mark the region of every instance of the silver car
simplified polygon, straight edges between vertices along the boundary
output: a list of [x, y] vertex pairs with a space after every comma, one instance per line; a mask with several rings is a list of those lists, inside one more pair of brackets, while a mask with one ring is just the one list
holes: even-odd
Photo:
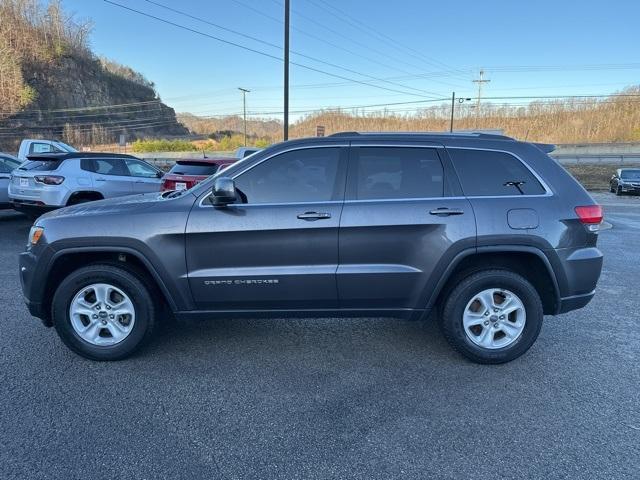
[[14, 208], [27, 214], [32, 217], [36, 217], [48, 210], [90, 201], [121, 196], [159, 191], [163, 172], [157, 168], [133, 156], [117, 154], [77, 152], [73, 153], [30, 155], [28, 160], [13, 171], [8, 191], [10, 200]]
[[8, 189], [11, 176], [11, 172], [19, 166], [21, 162], [17, 158], [7, 154], [0, 153], [0, 209], [11, 208], [8, 195]]

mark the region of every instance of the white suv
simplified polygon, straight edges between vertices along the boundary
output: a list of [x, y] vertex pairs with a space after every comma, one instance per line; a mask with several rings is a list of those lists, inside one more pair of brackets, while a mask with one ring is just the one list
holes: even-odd
[[29, 160], [13, 171], [8, 192], [11, 203], [15, 209], [35, 218], [46, 211], [70, 205], [107, 198], [159, 191], [163, 172], [155, 167], [133, 156], [120, 154], [75, 152], [59, 154], [30, 155]]

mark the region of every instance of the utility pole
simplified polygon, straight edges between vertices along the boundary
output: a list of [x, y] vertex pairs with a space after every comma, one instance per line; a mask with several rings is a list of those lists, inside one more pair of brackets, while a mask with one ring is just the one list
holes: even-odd
[[250, 90], [240, 87], [237, 88], [242, 92], [243, 98], [243, 116], [244, 122], [243, 120], [244, 126], [244, 146], [247, 146], [247, 128], [246, 107], [246, 93], [250, 93]]
[[453, 132], [454, 115], [455, 103], [455, 96], [456, 98], [455, 92], [452, 92], [451, 108], [450, 125], [450, 132]]
[[479, 123], [481, 108], [481, 104], [482, 90], [483, 84], [492, 81], [488, 79], [484, 79], [484, 71], [482, 68], [479, 73], [479, 79], [473, 80], [473, 83], [478, 83], [478, 93], [476, 111], [476, 129], [479, 128]]
[[283, 137], [284, 141], [288, 141], [289, 131], [289, 46], [290, 4], [290, 0], [285, 0], [284, 5], [285, 10], [284, 14], [285, 18], [284, 27], [284, 98], [284, 128]]

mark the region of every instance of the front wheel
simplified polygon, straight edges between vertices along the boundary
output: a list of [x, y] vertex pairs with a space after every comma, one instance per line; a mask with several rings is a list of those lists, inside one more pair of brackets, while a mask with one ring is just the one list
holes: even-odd
[[543, 322], [543, 307], [536, 289], [523, 277], [513, 272], [502, 270], [486, 270], [471, 275], [460, 282], [447, 297], [442, 311], [441, 326], [445, 337], [454, 349], [472, 361], [485, 364], [495, 364], [508, 362], [517, 358], [523, 354], [530, 348], [537, 338]]
[[615, 192], [617, 196], [621, 196], [623, 194], [622, 190], [620, 186], [617, 186], [616, 190]]
[[52, 305], [53, 322], [59, 336], [68, 347], [77, 354], [93, 360], [120, 360], [134, 353], [150, 336], [153, 329], [155, 312], [153, 300], [147, 288], [136, 275], [129, 271], [113, 265], [91, 265], [75, 271], [63, 280], [54, 295]]

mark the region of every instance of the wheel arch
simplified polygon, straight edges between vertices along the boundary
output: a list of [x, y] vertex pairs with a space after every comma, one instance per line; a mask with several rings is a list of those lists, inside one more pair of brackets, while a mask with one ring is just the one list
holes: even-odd
[[[49, 312], [52, 300], [57, 286], [64, 277], [81, 266], [93, 263], [105, 263], [117, 265], [141, 276], [150, 283], [151, 288], [157, 290], [167, 307], [174, 313], [179, 310], [170, 289], [151, 262], [142, 254], [134, 249], [126, 247], [78, 247], [61, 250], [55, 253], [50, 260], [46, 270], [43, 274], [46, 281], [43, 286], [43, 311]], [[50, 326], [50, 320], [44, 322]]]
[[555, 272], [550, 261], [543, 251], [538, 248], [524, 245], [496, 245], [468, 249], [458, 253], [446, 268], [435, 288], [432, 292], [426, 304], [425, 312], [429, 312], [435, 307], [440, 305], [449, 291], [462, 279], [480, 270], [502, 268], [520, 274], [533, 284], [541, 298], [545, 314], [554, 315], [558, 313], [560, 306], [560, 290]]
[[93, 200], [100, 200], [105, 198], [101, 192], [94, 190], [78, 190], [80, 191], [75, 191], [71, 193], [67, 199], [66, 204], [67, 206], [71, 204], [75, 199], [82, 198], [90, 198]]

